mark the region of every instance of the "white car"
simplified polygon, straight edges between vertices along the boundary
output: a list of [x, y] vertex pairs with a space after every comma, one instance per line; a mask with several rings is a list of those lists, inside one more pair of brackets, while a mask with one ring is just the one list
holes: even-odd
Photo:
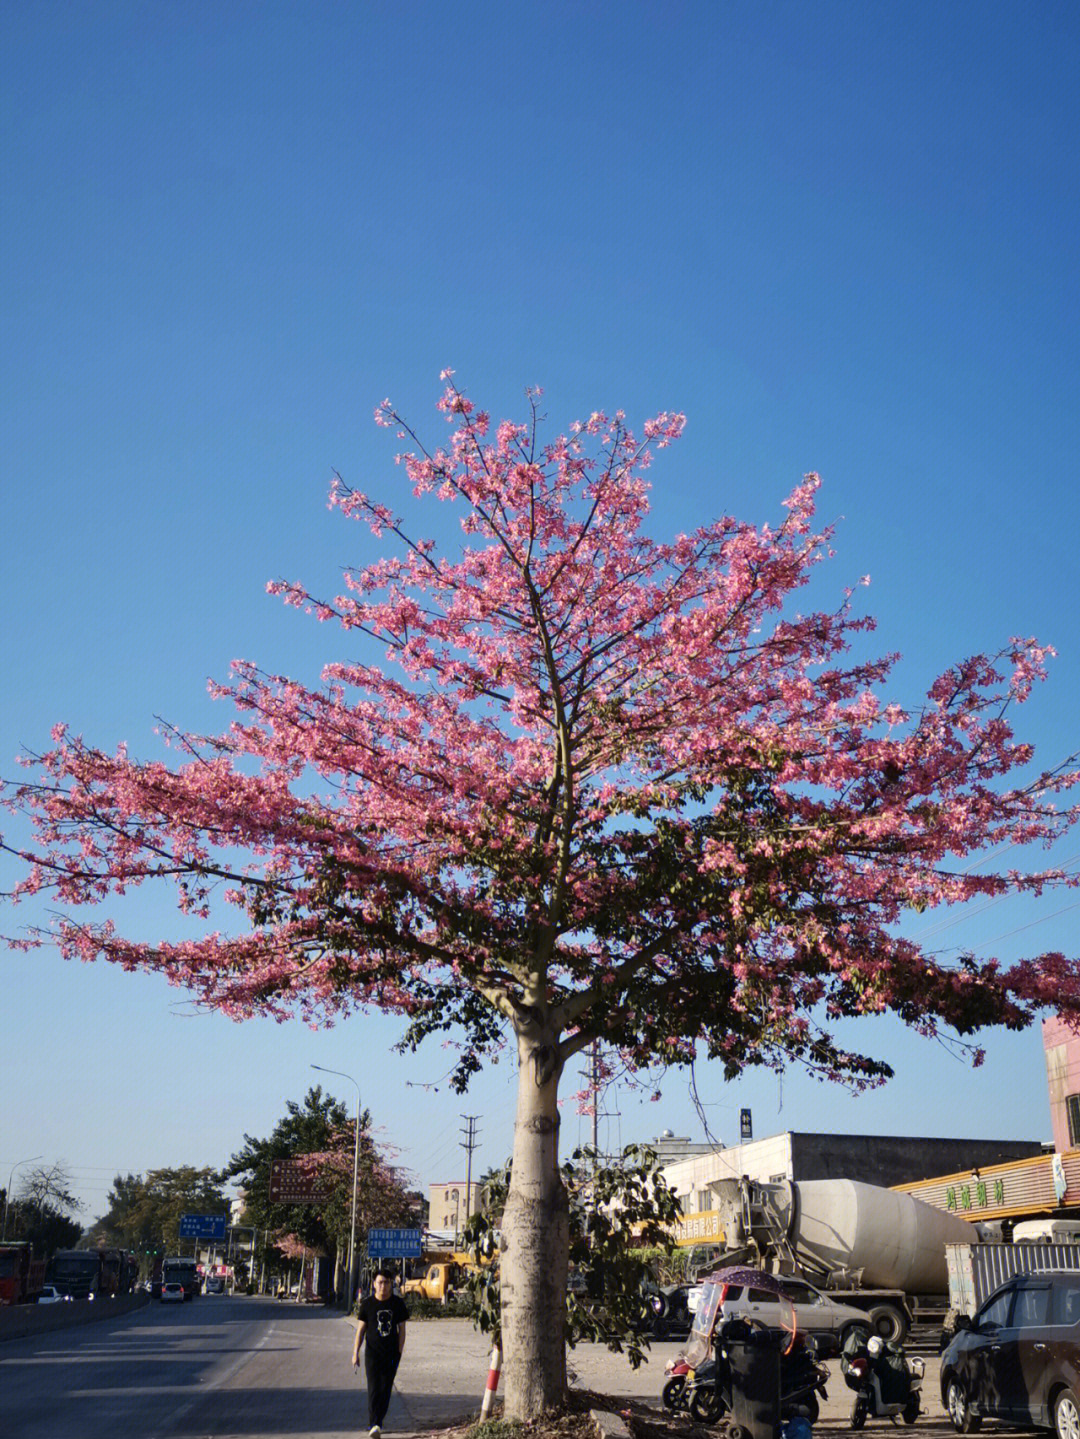
[[70, 1301], [70, 1296], [62, 1294], [55, 1286], [46, 1284], [42, 1287], [37, 1296], [36, 1302], [40, 1304], [49, 1304]]
[[178, 1302], [183, 1303], [184, 1299], [184, 1286], [179, 1282], [162, 1283], [160, 1299], [162, 1303], [173, 1302]]
[[[785, 1277], [782, 1281], [786, 1299], [768, 1290], [734, 1284], [726, 1284], [721, 1313], [724, 1318], [740, 1318], [758, 1321], [771, 1329], [791, 1329], [793, 1309], [798, 1331], [813, 1336], [823, 1356], [838, 1353], [848, 1330], [855, 1324], [869, 1329], [869, 1317], [866, 1311], [837, 1301], [803, 1280]], [[696, 1312], [702, 1286], [696, 1286], [688, 1292], [687, 1303], [692, 1315]]]

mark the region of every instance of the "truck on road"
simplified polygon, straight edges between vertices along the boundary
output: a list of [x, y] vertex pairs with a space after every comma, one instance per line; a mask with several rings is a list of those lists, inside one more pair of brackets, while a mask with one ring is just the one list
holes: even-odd
[[44, 1283], [46, 1265], [44, 1259], [35, 1259], [30, 1244], [23, 1242], [13, 1242], [0, 1245], [0, 1306], [34, 1302]]
[[138, 1274], [138, 1263], [134, 1255], [124, 1250], [101, 1248], [57, 1251], [49, 1262], [45, 1277], [62, 1294], [73, 1299], [92, 1299], [131, 1293]]
[[1080, 1243], [1017, 1238], [1015, 1231], [1012, 1242], [989, 1242], [978, 1244], [948, 1244], [946, 1248], [949, 1288], [949, 1312], [945, 1325], [946, 1336], [953, 1332], [957, 1315], [962, 1314], [972, 1317], [994, 1290], [1016, 1275], [1055, 1270], [1080, 1271]]
[[808, 1281], [838, 1301], [866, 1312], [870, 1328], [885, 1338], [901, 1343], [915, 1317], [942, 1319], [948, 1304], [947, 1243], [978, 1244], [977, 1226], [903, 1193], [847, 1179], [763, 1182], [742, 1178], [713, 1182], [712, 1189], [727, 1250], [721, 1263], [743, 1263]]

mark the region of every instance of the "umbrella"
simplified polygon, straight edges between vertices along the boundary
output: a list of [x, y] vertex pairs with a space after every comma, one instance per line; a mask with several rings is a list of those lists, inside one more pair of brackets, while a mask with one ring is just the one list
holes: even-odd
[[786, 1297], [782, 1283], [776, 1276], [755, 1268], [744, 1266], [727, 1266], [719, 1269], [702, 1278], [699, 1282], [728, 1284], [760, 1288]]
[[[752, 1267], [735, 1265], [723, 1267], [706, 1276], [701, 1282], [757, 1288], [773, 1293], [784, 1299], [791, 1311], [792, 1321], [790, 1328], [791, 1337], [784, 1352], [789, 1352], [794, 1345], [797, 1326], [794, 1304], [784, 1290], [781, 1280], [769, 1273]], [[782, 1328], [786, 1330], [790, 1327], [785, 1324]]]

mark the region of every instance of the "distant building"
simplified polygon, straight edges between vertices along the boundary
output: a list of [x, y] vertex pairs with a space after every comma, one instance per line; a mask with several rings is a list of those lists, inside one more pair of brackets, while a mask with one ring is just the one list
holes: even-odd
[[722, 1145], [705, 1141], [701, 1142], [693, 1141], [688, 1137], [678, 1137], [669, 1129], [665, 1129], [658, 1137], [645, 1141], [642, 1146], [655, 1152], [662, 1165], [672, 1164], [683, 1159], [703, 1154], [707, 1154], [724, 1149]]
[[429, 1186], [429, 1217], [428, 1222], [430, 1230], [458, 1236], [464, 1228], [471, 1214], [478, 1211], [480, 1206], [481, 1184], [475, 1181], [468, 1185], [462, 1180], [443, 1183], [434, 1183]]
[[710, 1183], [743, 1176], [757, 1181], [806, 1180], [845, 1178], [886, 1188], [958, 1171], [1035, 1157], [1043, 1153], [1039, 1141], [1013, 1140], [947, 1139], [916, 1137], [804, 1133], [790, 1132], [678, 1160], [664, 1166], [664, 1177], [680, 1198], [684, 1214], [700, 1213], [714, 1208]]
[[1046, 1064], [1052, 1129], [1055, 1151], [1060, 1154], [1080, 1147], [1080, 1035], [1059, 1015], [1042, 1020], [1042, 1035]]

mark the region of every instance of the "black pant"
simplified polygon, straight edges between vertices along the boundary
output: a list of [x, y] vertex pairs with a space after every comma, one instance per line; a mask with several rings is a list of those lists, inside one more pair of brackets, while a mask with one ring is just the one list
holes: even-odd
[[401, 1355], [396, 1351], [385, 1354], [374, 1348], [368, 1343], [365, 1347], [365, 1362], [367, 1386], [368, 1426], [382, 1425], [390, 1402], [394, 1380]]

